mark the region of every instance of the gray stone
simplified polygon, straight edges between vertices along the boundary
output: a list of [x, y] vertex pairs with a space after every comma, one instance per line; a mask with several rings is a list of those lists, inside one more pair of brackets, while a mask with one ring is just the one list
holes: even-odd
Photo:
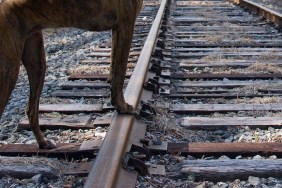
[[215, 160], [217, 158], [213, 156], [209, 156], [211, 157], [205, 157], [204, 160]]
[[261, 185], [261, 181], [260, 178], [252, 176], [249, 176], [248, 180], [249, 184], [253, 185], [254, 186], [260, 186]]
[[226, 139], [230, 138], [232, 135], [232, 134], [228, 132], [223, 134], [223, 138]]
[[18, 183], [14, 183], [9, 187], [12, 188], [26, 188], [26, 186], [24, 185], [19, 185]]
[[226, 160], [230, 159], [230, 158], [224, 155], [218, 158], [220, 160]]
[[268, 180], [268, 185], [273, 186], [275, 186], [278, 182], [278, 180], [272, 177], [269, 177]]
[[0, 188], [4, 188], [7, 187], [8, 183], [5, 181], [0, 180]]
[[242, 187], [241, 185], [241, 181], [238, 179], [237, 179], [233, 181], [233, 185], [231, 187], [237, 188]]
[[246, 112], [244, 111], [238, 111], [238, 115], [239, 117], [243, 117], [246, 116]]
[[38, 174], [36, 175], [31, 178], [34, 183], [36, 184], [40, 184], [42, 181], [42, 174]]
[[271, 159], [277, 159], [277, 156], [276, 155], [272, 155], [268, 158]]
[[194, 182], [195, 181], [195, 177], [192, 173], [192, 175], [189, 175], [187, 179], [190, 181]]
[[208, 187], [206, 183], [207, 182], [203, 182], [197, 186], [195, 187], [198, 188], [207, 188]]
[[47, 177], [43, 177], [42, 179], [42, 183], [48, 184], [50, 181]]
[[19, 181], [22, 183], [20, 184], [25, 184], [32, 183], [32, 180], [30, 179], [23, 179]]
[[216, 135], [219, 135], [224, 134], [224, 131], [222, 130], [216, 130], [218, 131], [214, 131], [215, 136]]
[[261, 178], [261, 183], [263, 184], [267, 184], [268, 183], [268, 179], [265, 178]]
[[36, 188], [36, 185], [32, 183], [28, 183], [27, 186], [27, 188]]
[[223, 182], [219, 182], [218, 184], [220, 188], [228, 188], [230, 186], [228, 184]]
[[252, 158], [253, 159], [261, 159], [263, 158], [259, 155], [257, 155]]

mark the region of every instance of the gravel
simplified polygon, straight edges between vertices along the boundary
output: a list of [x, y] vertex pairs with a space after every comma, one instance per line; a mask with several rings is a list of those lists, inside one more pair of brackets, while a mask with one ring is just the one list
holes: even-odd
[[[93, 103], [93, 101], [83, 99], [71, 100], [57, 99], [50, 97], [50, 93], [58, 88], [59, 84], [67, 80], [68, 70], [73, 67], [80, 67], [80, 59], [87, 59], [87, 54], [91, 53], [97, 45], [103, 41], [107, 41], [111, 36], [110, 32], [102, 32], [98, 33], [85, 31], [72, 28], [63, 28], [59, 29], [50, 29], [44, 30], [44, 36], [47, 65], [47, 69], [45, 78], [45, 82], [41, 97], [41, 103], [50, 103], [48, 104], [65, 102], [74, 103]], [[20, 71], [16, 87], [12, 94], [9, 102], [5, 109], [0, 122], [1, 126], [0, 131], [0, 144], [15, 143], [28, 143], [26, 144], [36, 143], [33, 133], [30, 131], [16, 131], [18, 123], [21, 118], [26, 117], [25, 112], [26, 103], [28, 102], [29, 88], [26, 71], [22, 65]], [[50, 179], [39, 174], [29, 179], [23, 179], [21, 180], [7, 176], [0, 179], [0, 188], [5, 188], [9, 187], [18, 188], [30, 188], [39, 187], [43, 188], [72, 187], [82, 187], [85, 178], [79, 178], [72, 176], [68, 176], [57, 179]], [[108, 129], [99, 127], [97, 131], [92, 129], [90, 130], [48, 130], [44, 131], [44, 135], [48, 138], [61, 143], [75, 143], [95, 139], [103, 139]], [[58, 114], [53, 113], [56, 117]]]
[[[45, 46], [47, 61], [47, 69], [41, 102], [51, 101], [51, 103], [56, 103], [59, 101], [52, 101], [49, 94], [57, 88], [59, 83], [67, 80], [69, 68], [81, 66], [79, 60], [87, 58], [87, 53], [92, 52], [99, 42], [106, 40], [110, 38], [110, 32], [95, 33], [74, 29], [49, 29], [44, 31]], [[154, 120], [149, 128], [151, 131], [147, 135], [148, 138], [153, 139], [161, 136], [162, 139], [170, 142], [189, 141], [207, 141], [211, 142], [215, 141], [232, 142], [232, 141], [245, 142], [282, 141], [282, 133], [281, 129], [270, 128], [267, 130], [251, 130], [246, 127], [234, 130], [220, 131], [192, 131], [179, 127], [174, 117], [163, 110], [159, 107], [157, 116]], [[22, 66], [20, 72], [16, 87], [12, 94], [11, 98], [2, 116], [0, 123], [2, 125], [0, 131], [0, 143], [35, 143], [34, 137], [31, 131], [16, 132], [17, 125], [20, 119], [25, 117], [25, 108], [28, 98], [28, 90], [29, 90], [26, 72]], [[185, 180], [175, 180], [165, 176], [156, 176], [138, 177], [137, 187], [163, 187], [167, 188], [172, 187], [196, 187], [201, 188], [210, 187], [214, 188], [241, 187], [263, 187], [278, 188], [282, 187], [282, 180], [270, 177], [268, 178], [248, 177], [247, 181], [239, 180], [235, 180], [231, 182], [196, 182], [193, 176], [189, 177]], [[82, 187], [85, 179], [71, 176], [64, 177], [60, 179], [49, 179], [39, 174], [29, 179], [17, 179], [6, 176], [0, 179], [0, 188], [9, 187], [25, 188], [38, 187]], [[93, 134], [102, 139], [107, 130], [98, 126], [95, 130], [82, 130], [72, 131], [68, 130], [46, 131], [44, 133], [47, 137], [58, 142], [65, 143], [80, 142], [93, 138]], [[162, 156], [153, 156], [149, 162], [153, 164], [176, 164], [185, 159], [194, 159], [190, 156], [185, 157], [166, 155]], [[262, 3], [275, 10], [282, 12], [281, 0], [252, 0], [255, 2]], [[255, 159], [264, 159], [265, 157], [257, 155], [252, 157]], [[277, 159], [277, 156], [270, 156], [269, 159]], [[83, 104], [87, 100], [80, 99]], [[195, 103], [202, 103], [196, 100]], [[235, 113], [230, 113], [231, 117]], [[222, 156], [221, 160], [227, 156]], [[238, 159], [243, 158], [238, 155]], [[78, 101], [69, 101], [73, 103]], [[213, 70], [205, 70], [209, 72]], [[239, 112], [237, 116], [241, 116]], [[242, 114], [244, 116], [249, 114]]]
[[[174, 120], [182, 116], [168, 113], [167, 104], [179, 104], [183, 103], [188, 104], [211, 104], [238, 103], [261, 104], [281, 102], [280, 97], [258, 99], [260, 98], [250, 99], [251, 98], [230, 100], [220, 99], [185, 99], [163, 100], [157, 97], [155, 104], [157, 114], [153, 121], [147, 120], [148, 125], [147, 130], [150, 132], [145, 135], [149, 139], [161, 138], [162, 141], [173, 142], [282, 142], [282, 130], [270, 127], [266, 130], [260, 129], [251, 129], [247, 126], [243, 126], [226, 130], [207, 131], [197, 130], [199, 131], [188, 130], [180, 126], [178, 122]], [[262, 178], [250, 176], [243, 180], [237, 179], [233, 181], [221, 182], [220, 179], [216, 182], [205, 181], [199, 182], [191, 175], [182, 179], [174, 179], [169, 176], [179, 172], [179, 171], [169, 169], [169, 166], [173, 166], [184, 160], [198, 160], [191, 156], [180, 156], [177, 154], [171, 155], [165, 154], [167, 155], [158, 155], [152, 156], [149, 163], [154, 164], [165, 165], [166, 167], [167, 174], [163, 176], [157, 175], [152, 175], [145, 177], [138, 177], [137, 188], [158, 187], [173, 188], [171, 187], [200, 188], [252, 188], [250, 187], [265, 188], [267, 187], [274, 188], [282, 187], [282, 179], [272, 178], [274, 177]], [[184, 70], [188, 73], [216, 72], [221, 73], [224, 71], [229, 74], [232, 71], [236, 73], [251, 73], [256, 72], [267, 73], [271, 73], [281, 69], [281, 66], [262, 66], [263, 59], [258, 59], [255, 69], [251, 67], [248, 69], [230, 69], [222, 70], [214, 68], [197, 68], [190, 70]], [[206, 116], [211, 117], [243, 117], [252, 116], [277, 116], [281, 117], [281, 112], [249, 112], [241, 111], [237, 113], [228, 113], [226, 114], [216, 113]], [[281, 10], [282, 4], [282, 0], [253, 0], [251, 1], [263, 3], [270, 8]], [[268, 156], [264, 156], [256, 155], [247, 157], [237, 156], [236, 159], [279, 160], [276, 155]], [[207, 157], [203, 156], [204, 160], [230, 159], [226, 156], [216, 157]], [[275, 60], [278, 58], [271, 55], [267, 59]], [[251, 93], [255, 91], [253, 86], [248, 89]], [[245, 89], [240, 89], [240, 92], [246, 93]], [[196, 88], [188, 88], [189, 91], [193, 91]], [[195, 116], [193, 113], [186, 116]], [[180, 70], [176, 68], [175, 72]], [[174, 88], [179, 90], [181, 88]]]
[[161, 176], [157, 176], [143, 177], [138, 176], [138, 182], [137, 187], [141, 188], [150, 187], [176, 188], [281, 188], [282, 186], [282, 181], [272, 177], [266, 178], [261, 178], [250, 176], [249, 176], [247, 180], [241, 180], [237, 179], [233, 181], [225, 182], [211, 182], [207, 181], [199, 182], [195, 182], [193, 176], [190, 176], [186, 178], [188, 180], [180, 180], [182, 179], [174, 180]]
[[[76, 67], [80, 66], [79, 60], [87, 58], [86, 54], [92, 52], [95, 47], [102, 41], [107, 40], [111, 37], [109, 32], [96, 33], [70, 28], [71, 29], [63, 28], [61, 29], [49, 29], [44, 31], [44, 36], [47, 64], [47, 68], [44, 87], [41, 96], [41, 103], [50, 103], [53, 98], [49, 96], [51, 92], [57, 89], [59, 84], [67, 80], [67, 71], [72, 67]], [[16, 86], [10, 98], [10, 100], [2, 116], [0, 123], [2, 125], [0, 131], [0, 142], [7, 139], [7, 135], [14, 133], [10, 136], [18, 137], [17, 135], [16, 128], [18, 123], [21, 118], [25, 117], [25, 109], [27, 101], [28, 101], [29, 89], [28, 81], [26, 72], [23, 66], [21, 66], [19, 77]], [[77, 100], [72, 100], [71, 103], [78, 102], [83, 103], [88, 100], [81, 99]], [[59, 101], [55, 101], [52, 103], [56, 103]]]

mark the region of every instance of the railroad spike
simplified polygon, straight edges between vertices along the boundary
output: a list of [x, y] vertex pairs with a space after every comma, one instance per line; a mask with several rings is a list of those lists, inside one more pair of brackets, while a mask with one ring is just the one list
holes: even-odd
[[140, 116], [145, 117], [149, 119], [153, 119], [153, 118], [156, 114], [156, 112], [154, 108], [149, 104], [148, 103], [144, 103], [143, 102], [142, 107], [139, 114]]
[[144, 85], [144, 89], [146, 89], [152, 91], [153, 91], [154, 94], [158, 94], [159, 92], [159, 85], [158, 80], [150, 78], [149, 79]]
[[[156, 57], [161, 58], [159, 59], [163, 60], [163, 54], [162, 50], [158, 49], [157, 48], [154, 52], [153, 56]], [[163, 47], [157, 46], [161, 48]]]
[[163, 41], [159, 40], [158, 39], [156, 46], [161, 48], [164, 49], [165, 47], [165, 43]]
[[144, 147], [139, 146], [134, 144], [132, 144], [130, 151], [130, 152], [135, 153], [133, 152], [137, 152], [143, 156], [146, 156], [141, 159], [148, 160], [150, 159], [150, 154], [148, 149]]
[[126, 153], [123, 162], [123, 167], [126, 169], [130, 170], [134, 169], [135, 170], [142, 176], [148, 175], [149, 173], [148, 168], [144, 162], [145, 160], [149, 160], [150, 159], [150, 155], [149, 150], [146, 149], [146, 148], [133, 144], [132, 143], [130, 151]]
[[153, 63], [150, 69], [152, 72], [156, 73], [156, 75], [160, 75], [161, 73], [160, 65], [156, 64]]
[[126, 165], [130, 166], [128, 167], [133, 167], [135, 171], [136, 170], [141, 176], [145, 176], [149, 174], [148, 168], [145, 164], [144, 162], [139, 159], [132, 157], [128, 157], [126, 160]]

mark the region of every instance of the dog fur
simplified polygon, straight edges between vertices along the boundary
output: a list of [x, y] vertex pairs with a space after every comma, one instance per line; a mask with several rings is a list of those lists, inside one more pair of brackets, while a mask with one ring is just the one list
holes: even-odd
[[142, 0], [2, 0], [0, 3], [0, 118], [2, 114], [16, 83], [18, 77], [21, 61], [27, 71], [30, 87], [30, 94], [27, 109], [27, 113], [31, 127], [40, 148], [49, 149], [55, 148], [55, 145], [49, 140], [45, 139], [39, 127], [38, 115], [40, 95], [43, 87], [46, 68], [46, 63], [42, 31], [45, 28], [72, 27], [93, 31], [99, 31], [112, 30], [112, 46], [110, 76], [109, 80], [111, 84], [111, 104], [121, 113], [131, 113], [134, 111], [133, 107], [125, 102], [122, 90], [126, 71], [127, 61], [134, 30], [134, 24], [142, 5]]

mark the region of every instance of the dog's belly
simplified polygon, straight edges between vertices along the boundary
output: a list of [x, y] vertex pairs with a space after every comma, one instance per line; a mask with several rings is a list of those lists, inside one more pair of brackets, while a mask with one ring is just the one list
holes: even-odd
[[108, 13], [110, 14], [105, 14], [95, 17], [92, 18], [94, 19], [86, 20], [81, 20], [81, 22], [78, 22], [78, 28], [83, 29], [89, 30], [92, 31], [104, 31], [112, 29], [113, 27], [116, 23], [117, 19], [115, 15]]

